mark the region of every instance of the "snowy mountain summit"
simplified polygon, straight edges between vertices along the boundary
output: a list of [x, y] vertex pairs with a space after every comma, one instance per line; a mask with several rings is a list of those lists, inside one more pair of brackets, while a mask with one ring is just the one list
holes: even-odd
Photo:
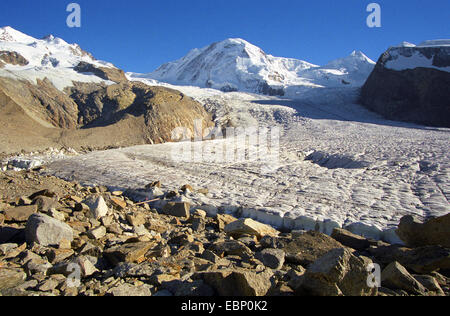
[[0, 76], [15, 79], [25, 79], [31, 82], [35, 83], [37, 79], [41, 80], [46, 78], [52, 82], [54, 86], [61, 90], [68, 86], [72, 86], [74, 81], [80, 82], [111, 83], [111, 82], [95, 74], [95, 71], [81, 71], [81, 66], [91, 65], [91, 70], [103, 68], [111, 71], [118, 72], [119, 70], [110, 63], [97, 60], [89, 53], [81, 49], [79, 45], [75, 44], [69, 44], [65, 41], [52, 35], [49, 35], [41, 39], [37, 39], [14, 29], [11, 27], [8, 26], [0, 28]]
[[176, 61], [165, 64], [152, 73], [142, 75], [138, 74], [130, 74], [131, 77], [152, 79], [178, 85], [190, 85], [218, 89], [226, 92], [231, 91], [243, 91], [273, 95], [284, 95], [287, 87], [320, 87], [361, 86], [372, 71], [375, 63], [362, 53], [355, 51], [347, 57], [336, 60], [323, 67], [301, 60], [290, 58], [275, 57], [266, 53], [260, 48], [242, 39], [233, 38], [212, 44], [201, 49], [193, 49], [184, 57]]

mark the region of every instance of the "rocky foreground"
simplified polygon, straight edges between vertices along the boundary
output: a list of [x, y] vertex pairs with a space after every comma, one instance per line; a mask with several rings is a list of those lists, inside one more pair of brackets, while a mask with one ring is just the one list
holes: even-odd
[[[315, 231], [280, 232], [269, 226], [250, 219], [237, 219], [227, 214], [218, 214], [212, 217], [195, 206], [180, 201], [183, 194], [188, 191], [208, 192], [185, 184], [178, 192], [162, 192], [160, 182], [152, 182], [143, 190], [154, 202], [139, 203], [129, 200], [130, 192], [110, 192], [106, 187], [87, 187], [42, 175], [38, 171], [0, 172], [0, 294], [4, 295], [129, 296], [289, 296], [297, 295], [396, 296], [445, 296], [450, 294], [450, 214], [423, 224], [410, 217], [404, 217], [397, 232], [407, 246], [392, 245], [358, 236], [341, 229], [336, 229], [331, 237]], [[381, 285], [377, 283], [377, 266], [380, 273]]]

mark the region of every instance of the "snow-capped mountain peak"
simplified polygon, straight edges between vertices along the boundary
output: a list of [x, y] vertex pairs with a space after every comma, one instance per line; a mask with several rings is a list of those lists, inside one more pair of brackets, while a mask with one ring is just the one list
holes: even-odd
[[268, 54], [258, 47], [241, 38], [230, 38], [219, 42], [214, 43], [201, 49], [193, 49], [187, 55], [180, 59], [163, 65], [153, 72], [148, 74], [129, 74], [131, 78], [147, 78], [178, 85], [189, 85], [219, 89], [223, 91], [244, 91], [267, 94], [284, 95], [287, 89], [294, 86], [307, 87], [340, 86], [344, 85], [361, 86], [376, 64], [360, 51], [355, 51], [349, 56], [331, 62], [323, 67], [298, 59], [277, 57]]
[[48, 78], [58, 89], [62, 90], [68, 86], [72, 86], [74, 81], [85, 82], [100, 82], [105, 81], [100, 78], [92, 74], [82, 73], [77, 72], [75, 69], [81, 62], [87, 63], [97, 67], [116, 68], [112, 64], [105, 62], [96, 60], [91, 54], [82, 50], [78, 44], [69, 44], [62, 39], [51, 35], [47, 35], [41, 39], [37, 39], [14, 29], [11, 27], [7, 26], [0, 28], [0, 52], [6, 52], [16, 54], [25, 60], [24, 65], [12, 64], [0, 65], [0, 76], [3, 76], [24, 79], [34, 82], [38, 79]]

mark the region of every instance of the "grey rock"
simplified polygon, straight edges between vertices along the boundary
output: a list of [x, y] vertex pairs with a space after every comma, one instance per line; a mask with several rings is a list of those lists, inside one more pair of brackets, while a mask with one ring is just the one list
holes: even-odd
[[377, 287], [372, 288], [368, 286], [369, 273], [367, 268], [369, 261], [364, 260], [355, 256], [347, 248], [338, 248], [330, 251], [310, 265], [308, 269], [302, 278], [301, 283], [296, 290], [296, 294], [304, 295], [323, 296], [373, 296], [377, 294]]
[[64, 239], [71, 242], [73, 239], [73, 232], [71, 227], [64, 223], [46, 215], [42, 214], [33, 214], [28, 220], [25, 231], [27, 242], [31, 244], [34, 242], [43, 246], [58, 245]]
[[3, 268], [5, 269], [0, 269], [0, 294], [4, 291], [15, 287], [18, 286], [24, 282], [26, 278], [26, 275], [22, 270], [18, 269], [11, 269]]
[[177, 217], [188, 218], [190, 217], [190, 204], [186, 202], [169, 202], [164, 206], [163, 211], [164, 214], [173, 216]]
[[145, 284], [137, 286], [126, 283], [125, 283], [111, 289], [107, 292], [113, 296], [124, 297], [132, 296], [139, 297], [151, 296], [152, 295], [151, 291], [153, 287], [149, 285]]
[[100, 219], [103, 217], [108, 215], [109, 209], [103, 197], [99, 196], [100, 197], [91, 197], [85, 200], [83, 203], [89, 207], [91, 214], [94, 219]]
[[271, 249], [267, 248], [257, 253], [255, 257], [258, 259], [266, 266], [273, 269], [278, 270], [282, 268], [284, 264], [285, 260], [285, 253], [283, 250], [277, 249]]

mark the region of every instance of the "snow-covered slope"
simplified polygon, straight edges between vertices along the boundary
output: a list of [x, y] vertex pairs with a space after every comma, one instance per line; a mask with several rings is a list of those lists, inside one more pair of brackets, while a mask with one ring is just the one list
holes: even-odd
[[243, 91], [273, 95], [286, 95], [288, 86], [292, 95], [303, 88], [353, 86], [361, 86], [372, 71], [375, 63], [362, 53], [356, 51], [347, 57], [335, 60], [323, 67], [300, 60], [289, 58], [275, 57], [266, 53], [261, 49], [242, 39], [228, 39], [221, 42], [214, 43], [202, 49], [193, 49], [183, 58], [163, 65], [153, 72], [148, 74], [127, 74], [132, 78], [146, 78], [179, 85], [190, 85], [218, 89], [224, 91]]
[[439, 40], [432, 40], [426, 41], [416, 46], [416, 45], [408, 43], [403, 43], [397, 47], [391, 47], [385, 54], [382, 61], [385, 67], [394, 70], [400, 71], [408, 69], [423, 68], [432, 68], [443, 71], [450, 72], [450, 39], [443, 39]]
[[69, 44], [62, 39], [50, 35], [40, 39], [34, 38], [12, 28], [7, 26], [0, 28], [0, 55], [9, 52], [14, 52], [19, 54], [28, 61], [26, 65], [15, 65], [7, 64], [0, 68], [0, 76], [28, 80], [34, 82], [38, 79], [44, 79], [46, 76], [59, 90], [63, 90], [66, 86], [71, 86], [73, 81], [86, 82], [102, 82], [111, 83], [89, 73], [79, 73], [73, 69], [81, 62], [85, 62], [94, 65], [95, 67], [112, 68], [116, 68], [111, 64], [106, 62], [95, 60], [92, 55], [84, 51], [76, 44]]

